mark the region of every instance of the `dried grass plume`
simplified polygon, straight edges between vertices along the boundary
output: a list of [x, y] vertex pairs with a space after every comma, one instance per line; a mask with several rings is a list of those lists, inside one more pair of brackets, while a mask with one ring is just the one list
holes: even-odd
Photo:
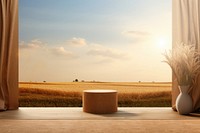
[[173, 51], [166, 52], [163, 54], [166, 60], [163, 62], [165, 62], [171, 67], [172, 71], [175, 75], [177, 79], [178, 83], [180, 86], [185, 85], [191, 85], [191, 84], [194, 80], [197, 74], [199, 73], [200, 69], [200, 54], [197, 52], [196, 51], [194, 46], [190, 44], [188, 45], [189, 44], [180, 43], [182, 44], [177, 44], [175, 48], [173, 48]]

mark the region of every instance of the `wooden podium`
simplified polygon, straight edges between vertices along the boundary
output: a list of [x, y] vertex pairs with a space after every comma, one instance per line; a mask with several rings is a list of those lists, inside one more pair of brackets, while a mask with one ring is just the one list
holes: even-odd
[[117, 112], [118, 102], [117, 91], [115, 90], [84, 90], [83, 93], [83, 111], [85, 112], [97, 114], [104, 114]]

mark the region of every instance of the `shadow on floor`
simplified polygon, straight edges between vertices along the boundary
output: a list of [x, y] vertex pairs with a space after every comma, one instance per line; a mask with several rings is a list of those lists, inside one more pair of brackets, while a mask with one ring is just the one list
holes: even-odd
[[104, 117], [112, 117], [121, 118], [128, 117], [126, 118], [137, 116], [139, 115], [135, 113], [131, 113], [127, 111], [118, 110], [116, 113], [108, 114], [94, 114], [96, 115], [100, 115]]

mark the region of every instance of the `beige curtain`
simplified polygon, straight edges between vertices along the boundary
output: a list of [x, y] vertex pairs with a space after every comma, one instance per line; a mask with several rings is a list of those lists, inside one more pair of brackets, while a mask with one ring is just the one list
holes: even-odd
[[18, 107], [18, 0], [0, 0], [0, 110], [15, 109], [19, 108]]
[[[172, 0], [173, 3], [171, 4], [173, 5], [172, 10], [172, 21], [173, 19], [172, 25], [173, 31], [172, 29], [173, 35], [173, 47], [183, 42], [187, 44], [191, 44], [195, 45], [196, 50], [200, 52], [200, 1], [198, 0]], [[196, 111], [200, 108], [200, 76], [198, 76], [194, 83], [191, 87], [190, 92], [189, 92], [192, 97], [193, 101], [193, 110]], [[176, 110], [175, 105], [176, 98], [179, 93], [178, 86], [177, 88], [177, 83], [175, 80], [174, 76], [173, 75], [172, 96], [172, 101], [173, 109]]]

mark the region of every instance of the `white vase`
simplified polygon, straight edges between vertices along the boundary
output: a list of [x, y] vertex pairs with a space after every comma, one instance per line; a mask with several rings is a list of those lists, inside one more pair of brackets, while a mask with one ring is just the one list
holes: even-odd
[[179, 87], [180, 93], [177, 98], [176, 101], [176, 108], [179, 114], [184, 115], [186, 115], [192, 112], [192, 99], [190, 95], [188, 93], [189, 85], [187, 86], [177, 86]]

